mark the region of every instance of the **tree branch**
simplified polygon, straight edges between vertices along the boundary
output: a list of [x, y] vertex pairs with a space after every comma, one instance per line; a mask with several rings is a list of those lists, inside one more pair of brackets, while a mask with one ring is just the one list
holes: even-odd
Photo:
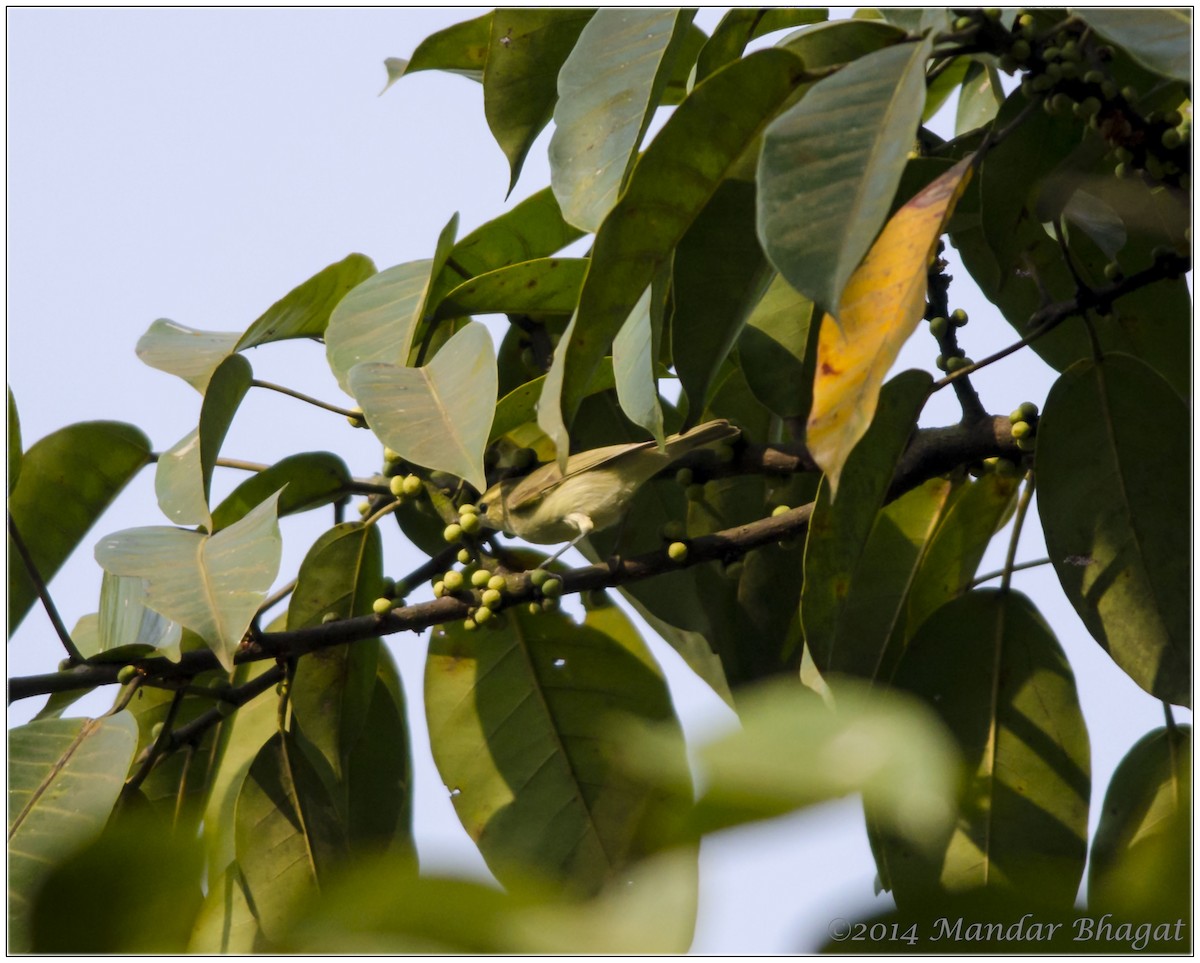
[[[688, 558], [682, 564], [671, 560], [663, 549], [628, 558], [591, 565], [563, 573], [563, 594], [613, 587], [711, 561], [733, 562], [759, 546], [795, 537], [805, 532], [813, 509], [812, 502], [782, 514], [689, 540]], [[289, 631], [262, 634], [240, 646], [234, 662], [241, 663], [272, 659], [289, 659], [318, 650], [407, 631], [417, 632], [441, 623], [465, 618], [475, 603], [468, 593], [397, 608], [384, 615], [367, 615]], [[961, 464], [975, 462], [991, 456], [1020, 457], [1007, 417], [1000, 416], [969, 424], [918, 430], [899, 464], [888, 497], [894, 499], [928, 479], [943, 474]], [[9, 702], [50, 693], [115, 683], [121, 664], [83, 665], [63, 672], [10, 679]], [[146, 676], [157, 681], [187, 678], [220, 667], [214, 654], [206, 649], [184, 653], [177, 664], [159, 656], [133, 662]], [[765, 471], [807, 470], [811, 460], [799, 445], [786, 450], [747, 445], [740, 462], [719, 468], [736, 470], [740, 463]], [[503, 601], [506, 607], [538, 597], [527, 576], [516, 580]]]
[[13, 544], [21, 558], [27, 573], [48, 616], [66, 651], [70, 662], [83, 663], [85, 658], [73, 641], [54, 604], [47, 587], [39, 572], [30, 552], [23, 540], [13, 517], [8, 514], [8, 531]]

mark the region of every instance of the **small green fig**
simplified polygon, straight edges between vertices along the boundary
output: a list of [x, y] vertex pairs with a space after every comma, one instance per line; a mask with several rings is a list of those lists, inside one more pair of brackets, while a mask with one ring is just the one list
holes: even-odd
[[670, 559], [678, 563], [686, 561], [688, 554], [688, 547], [686, 543], [677, 541], [671, 543], [668, 547], [667, 552]]

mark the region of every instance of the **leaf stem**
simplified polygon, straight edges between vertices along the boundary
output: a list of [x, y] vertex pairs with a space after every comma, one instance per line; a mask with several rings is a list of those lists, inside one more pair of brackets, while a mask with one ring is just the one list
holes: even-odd
[[251, 386], [271, 390], [308, 403], [312, 405], [349, 418], [356, 418], [361, 417], [360, 413], [328, 403], [283, 386], [253, 378]]
[[968, 590], [976, 587], [981, 584], [1004, 575], [1006, 571], [1010, 572], [1016, 572], [1046, 565], [1051, 563], [1051, 559], [1047, 558], [1043, 558], [1012, 565], [1009, 569], [1000, 569], [978, 577], [969, 582], [967, 586]]
[[1011, 575], [1016, 570], [1015, 558], [1021, 532], [1035, 489], [1035, 475], [1032, 469], [1026, 474], [1026, 483], [1017, 507], [1005, 563], [1001, 579], [1000, 592], [1006, 595], [1010, 589]]
[[61, 618], [28, 548], [20, 534], [14, 518], [8, 514], [8, 533], [22, 561], [40, 600], [50, 619], [52, 624], [64, 647], [71, 663], [84, 663], [85, 658], [73, 641]]

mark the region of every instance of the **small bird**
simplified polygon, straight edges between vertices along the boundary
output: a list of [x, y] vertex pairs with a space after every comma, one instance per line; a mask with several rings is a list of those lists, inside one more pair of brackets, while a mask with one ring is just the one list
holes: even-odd
[[503, 480], [490, 487], [479, 502], [486, 526], [501, 529], [538, 545], [570, 541], [554, 558], [594, 531], [605, 529], [620, 520], [638, 488], [670, 465], [696, 449], [736, 438], [741, 431], [727, 421], [719, 418], [667, 438], [661, 450], [655, 441], [614, 445], [570, 455], [564, 474], [553, 460], [525, 477]]

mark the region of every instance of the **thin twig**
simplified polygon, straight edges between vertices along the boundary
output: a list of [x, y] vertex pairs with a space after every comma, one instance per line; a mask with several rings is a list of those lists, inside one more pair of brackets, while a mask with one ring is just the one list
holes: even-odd
[[170, 742], [170, 734], [174, 721], [184, 697], [184, 692], [177, 692], [169, 705], [158, 736], [145, 754], [145, 758], [134, 775], [126, 781], [125, 790], [129, 792], [137, 791], [143, 783]]
[[251, 381], [251, 386], [271, 390], [308, 403], [312, 405], [346, 417], [356, 419], [361, 417], [361, 413], [353, 411], [325, 402], [289, 388], [265, 381], [255, 379]]
[[[973, 589], [979, 585], [996, 578], [1001, 577], [1005, 574], [1006, 569], [1000, 569], [977, 577], [967, 584], [967, 589]], [[1052, 563], [1050, 558], [1046, 558], [1015, 564], [1006, 571], [1015, 572], [1042, 566]]]
[[8, 514], [8, 533], [25, 566], [26, 571], [48, 616], [66, 651], [71, 663], [84, 663], [85, 658], [73, 641], [54, 604], [47, 587], [39, 572], [30, 552], [19, 532], [14, 518]]
[[1179, 255], [1172, 255], [1156, 261], [1154, 265], [1103, 288], [1085, 290], [1069, 300], [1048, 305], [1034, 313], [1030, 320], [1033, 330], [1018, 341], [983, 359], [960, 369], [935, 382], [931, 391], [936, 391], [952, 384], [955, 380], [1001, 360], [1042, 337], [1073, 316], [1080, 316], [1089, 309], [1106, 310], [1118, 299], [1145, 286], [1184, 273], [1190, 266], [1190, 259]]
[[260, 473], [268, 470], [271, 466], [266, 464], [242, 460], [227, 458], [217, 458], [214, 463], [216, 466], [237, 469], [256, 473]]

